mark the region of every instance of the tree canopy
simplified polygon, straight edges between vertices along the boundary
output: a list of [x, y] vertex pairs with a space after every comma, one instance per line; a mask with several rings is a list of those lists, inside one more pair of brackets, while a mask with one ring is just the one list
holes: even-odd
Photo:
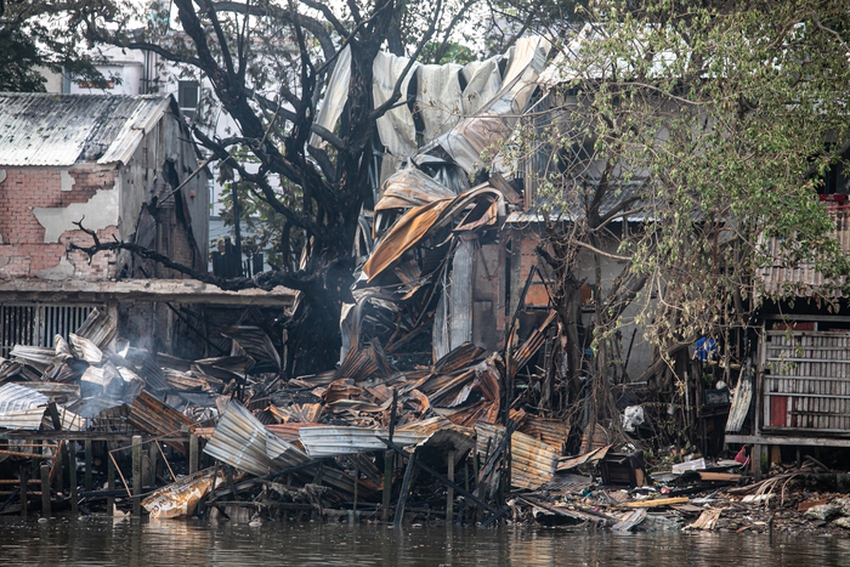
[[[538, 203], [550, 222], [548, 246], [540, 250], [559, 278], [557, 294], [570, 360], [580, 361], [578, 288], [585, 283], [597, 288], [592, 337], [600, 385], [623, 372], [614, 344], [626, 311], [655, 346], [661, 369], [672, 368], [672, 354], [702, 336], [715, 336], [724, 347], [724, 354], [739, 361], [747, 354], [743, 330], [764, 296], [757, 276], [763, 266], [814, 263], [826, 274], [848, 274], [847, 260], [830, 234], [834, 227], [817, 195], [829, 171], [840, 170], [847, 155], [850, 116], [846, 111], [846, 87], [850, 82], [847, 36], [850, 29], [850, 12], [834, 3], [811, 0], [788, 2], [622, 2], [614, 0], [591, 3], [582, 13], [585, 23], [565, 39], [553, 38], [559, 52], [547, 91], [547, 109], [529, 118], [523, 133], [523, 155], [546, 156], [537, 181]], [[619, 274], [603, 282], [601, 263], [619, 265]], [[595, 273], [582, 272], [582, 258], [598, 265]], [[783, 244], [777, 251], [766, 246], [772, 236]], [[574, 361], [569, 372], [575, 377], [580, 370]]]
[[0, 91], [23, 92], [44, 90], [45, 79], [40, 69], [59, 72], [96, 86], [106, 85], [111, 78], [102, 75], [96, 68], [86, 37], [86, 22], [96, 14], [101, 19], [109, 20], [118, 10], [109, 0], [92, 2], [73, 0], [41, 0], [29, 2], [16, 0], [0, 1]]

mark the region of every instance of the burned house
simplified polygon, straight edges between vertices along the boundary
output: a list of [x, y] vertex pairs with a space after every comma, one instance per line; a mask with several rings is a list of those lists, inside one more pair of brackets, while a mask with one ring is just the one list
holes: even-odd
[[[203, 340], [180, 321], [198, 317], [174, 308], [173, 304], [230, 303], [227, 294], [125, 251], [89, 255], [71, 246], [92, 247], [91, 230], [102, 243], [116, 238], [159, 253], [176, 262], [205, 273], [208, 261], [209, 173], [202, 167], [190, 133], [172, 96], [5, 94], [0, 97], [0, 258], [0, 352], [5, 357], [15, 344], [52, 348], [55, 335], [68, 336], [95, 307], [110, 314], [121, 325], [120, 333], [136, 345], [165, 351], [196, 348]], [[247, 297], [242, 303], [255, 301], [257, 297]]]

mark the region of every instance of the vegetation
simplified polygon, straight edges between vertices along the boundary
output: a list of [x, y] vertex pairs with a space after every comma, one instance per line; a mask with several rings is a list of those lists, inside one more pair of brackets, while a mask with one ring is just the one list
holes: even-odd
[[[656, 347], [657, 362], [643, 377], [664, 377], [681, 391], [686, 374], [674, 365], [674, 355], [703, 335], [715, 337], [722, 346], [723, 363], [740, 362], [747, 353], [744, 330], [757, 304], [760, 291], [754, 283], [759, 268], [773, 261], [764, 244], [767, 236], [783, 238], [782, 261], [791, 266], [811, 259], [827, 274], [847, 274], [847, 263], [828, 234], [833, 227], [816, 194], [826, 174], [843, 165], [850, 126], [845, 92], [850, 76], [847, 40], [850, 12], [834, 3], [809, 0], [786, 2], [629, 2], [612, 0], [593, 3], [580, 13], [587, 23], [576, 37], [552, 38], [562, 53], [557, 84], [548, 90], [549, 109], [529, 118], [524, 133], [524, 155], [545, 156], [549, 165], [536, 183], [548, 220], [549, 245], [541, 250], [560, 282], [556, 296], [564, 332], [572, 393], [578, 396], [581, 354], [588, 345], [595, 349], [594, 386], [605, 394], [593, 403], [611, 402], [606, 388], [625, 373], [617, 333], [629, 315]], [[581, 329], [578, 288], [584, 283], [595, 288], [596, 310], [591, 328]], [[618, 266], [619, 274], [605, 280], [604, 267]]]
[[116, 10], [109, 0], [91, 2], [84, 0], [0, 1], [0, 92], [23, 92], [44, 91], [45, 80], [39, 68], [65, 73], [77, 80], [86, 82], [95, 86], [102, 86], [114, 78], [102, 76], [96, 69], [92, 54], [86, 50], [85, 27], [84, 23], [95, 14], [108, 20]]

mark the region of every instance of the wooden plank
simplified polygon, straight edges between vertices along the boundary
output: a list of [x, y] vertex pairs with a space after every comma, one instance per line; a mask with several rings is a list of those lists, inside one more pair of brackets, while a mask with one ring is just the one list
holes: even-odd
[[663, 498], [651, 500], [629, 502], [622, 505], [628, 508], [653, 508], [673, 505], [678, 504], [683, 504], [689, 502], [689, 498], [686, 496], [677, 497]]
[[727, 473], [704, 471], [698, 471], [700, 480], [707, 481], [734, 482], [738, 482], [742, 476], [741, 474]]
[[748, 414], [752, 402], [753, 392], [753, 374], [750, 364], [745, 364], [741, 371], [738, 384], [727, 421], [726, 428], [726, 432], [739, 432]]
[[844, 438], [827, 438], [805, 437], [787, 437], [771, 435], [741, 435], [736, 434], [725, 436], [725, 443], [744, 444], [777, 445], [823, 446], [828, 447], [850, 447], [850, 439]]

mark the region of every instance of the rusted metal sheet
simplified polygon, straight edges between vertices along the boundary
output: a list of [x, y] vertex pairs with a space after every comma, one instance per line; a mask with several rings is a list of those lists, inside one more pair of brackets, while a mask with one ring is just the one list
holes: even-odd
[[585, 454], [574, 457], [561, 460], [557, 466], [556, 471], [567, 471], [587, 463], [590, 462], [596, 462], [605, 458], [609, 450], [612, 446], [608, 444], [607, 446], [595, 449]]
[[536, 416], [529, 416], [518, 430], [550, 445], [558, 454], [562, 454], [570, 428], [568, 423], [560, 419], [538, 417]]
[[436, 416], [431, 418], [404, 425], [395, 432], [394, 441], [400, 445], [396, 439], [399, 433], [403, 435], [408, 433], [423, 436], [423, 440], [417, 443], [417, 447], [429, 447], [436, 448], [443, 452], [452, 450], [456, 452], [458, 458], [476, 446], [476, 433], [473, 428], [457, 425], [443, 417]]
[[184, 478], [155, 491], [144, 499], [141, 504], [148, 511], [150, 519], [163, 519], [189, 516], [193, 515], [201, 498], [209, 494], [213, 486], [223, 485], [226, 481], [226, 477], [223, 471], [219, 471], [216, 478], [213, 469], [209, 469]]
[[406, 168], [395, 173], [385, 181], [381, 189], [381, 197], [374, 209], [376, 213], [384, 210], [395, 209], [408, 209], [441, 200], [455, 197], [454, 193], [442, 184], [436, 182], [433, 178], [416, 168]]
[[364, 265], [362, 270], [369, 281], [393, 264], [409, 249], [417, 244], [431, 232], [445, 226], [457, 217], [470, 205], [483, 199], [497, 201], [503, 199], [502, 194], [491, 187], [483, 186], [468, 191], [452, 199], [444, 199], [414, 208], [405, 213], [381, 239]]
[[281, 361], [278, 352], [267, 333], [263, 329], [253, 326], [237, 326], [229, 329], [222, 334], [239, 344], [245, 351], [249, 355], [258, 363], [267, 365], [276, 370], [280, 370], [281, 366]]
[[[142, 391], [129, 407], [127, 418], [129, 422], [141, 430], [156, 436], [174, 435], [188, 430], [193, 423], [190, 419], [145, 391]], [[183, 443], [174, 443], [175, 448], [185, 453], [186, 449]]]
[[[516, 430], [511, 436], [511, 482], [514, 487], [535, 490], [554, 477], [558, 460], [558, 456], [550, 445]], [[477, 444], [479, 453], [484, 454], [489, 446], [491, 450], [498, 444], [505, 434], [505, 430], [502, 426], [478, 423], [474, 426], [477, 434]]]
[[[784, 239], [778, 238], [769, 238], [762, 242], [767, 255], [774, 259], [773, 264], [763, 268], [759, 273], [764, 295], [789, 295], [801, 297], [807, 297], [815, 295], [831, 297], [844, 297], [841, 291], [847, 280], [845, 276], [830, 280], [824, 277], [822, 273], [817, 271], [813, 263], [786, 262], [782, 260], [788, 256], [788, 252], [783, 249]], [[850, 206], [828, 207], [828, 213], [835, 226], [831, 236], [837, 240], [841, 250], [845, 253], [850, 252]]]

